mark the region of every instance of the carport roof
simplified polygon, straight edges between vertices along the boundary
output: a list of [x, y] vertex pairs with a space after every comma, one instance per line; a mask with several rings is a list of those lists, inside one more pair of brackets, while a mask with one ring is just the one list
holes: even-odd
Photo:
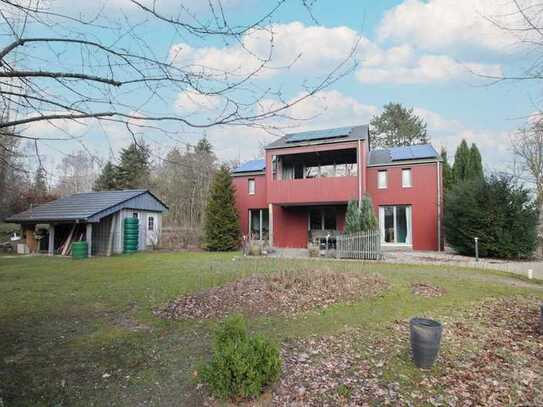
[[64, 197], [51, 202], [34, 207], [6, 219], [7, 222], [16, 223], [23, 223], [80, 221], [85, 222], [91, 217], [129, 200], [144, 194], [149, 194], [154, 198], [167, 210], [167, 206], [146, 189], [136, 189], [134, 190], [106, 191], [98, 192], [80, 193]]

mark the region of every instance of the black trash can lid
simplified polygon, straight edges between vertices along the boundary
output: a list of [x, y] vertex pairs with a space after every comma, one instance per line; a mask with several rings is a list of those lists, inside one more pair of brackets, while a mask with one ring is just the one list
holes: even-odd
[[423, 318], [415, 317], [410, 320], [410, 325], [415, 325], [427, 327], [440, 327], [442, 326], [441, 322], [434, 320]]

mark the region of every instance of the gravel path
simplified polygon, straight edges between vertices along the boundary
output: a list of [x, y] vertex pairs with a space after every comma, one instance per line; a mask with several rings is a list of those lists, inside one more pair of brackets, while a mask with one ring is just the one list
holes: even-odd
[[465, 256], [458, 255], [448, 252], [414, 251], [386, 251], [384, 261], [388, 263], [417, 264], [440, 264], [454, 266], [503, 271], [525, 276], [528, 276], [530, 269], [532, 272], [532, 277], [535, 279], [543, 280], [543, 261], [510, 261], [495, 259], [481, 259], [477, 262], [474, 258]]

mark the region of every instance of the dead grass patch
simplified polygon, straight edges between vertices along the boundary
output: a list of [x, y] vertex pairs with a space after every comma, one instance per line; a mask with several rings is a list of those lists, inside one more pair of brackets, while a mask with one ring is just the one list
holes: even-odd
[[447, 293], [447, 290], [444, 288], [434, 286], [428, 283], [419, 282], [411, 284], [412, 292], [415, 295], [421, 296], [429, 298], [434, 297], [439, 297]]
[[377, 295], [384, 291], [388, 285], [382, 277], [370, 274], [351, 272], [339, 272], [315, 270], [283, 271], [266, 274], [258, 274], [232, 282], [220, 287], [215, 287], [193, 295], [185, 296], [175, 300], [155, 312], [158, 316], [169, 319], [206, 319], [221, 318], [234, 312], [240, 312], [251, 315], [263, 315], [276, 313], [289, 314], [308, 311], [317, 307], [326, 307], [334, 303], [357, 301], [363, 298]]

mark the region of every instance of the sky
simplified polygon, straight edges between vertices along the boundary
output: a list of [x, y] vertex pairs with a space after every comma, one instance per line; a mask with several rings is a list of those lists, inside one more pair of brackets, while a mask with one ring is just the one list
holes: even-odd
[[[482, 153], [484, 164], [489, 171], [508, 170], [513, 162], [509, 138], [514, 131], [524, 125], [541, 104], [539, 83], [527, 81], [493, 81], [482, 77], [522, 74], [534, 61], [534, 51], [520, 44], [518, 37], [492, 23], [492, 18], [510, 26], [520, 23], [510, 0], [395, 0], [367, 1], [357, 0], [315, 1], [309, 14], [300, 1], [291, 0], [279, 9], [270, 28], [274, 37], [274, 53], [270, 66], [253, 79], [250, 85], [260, 90], [268, 88], [281, 89], [283, 98], [289, 101], [304, 94], [306, 84], [314, 83], [343, 61], [356, 44], [356, 51], [349, 63], [354, 68], [334, 84], [288, 110], [289, 118], [278, 122], [285, 128], [272, 131], [234, 126], [203, 129], [183, 128], [174, 139], [150, 132], [144, 135], [159, 158], [172, 146], [194, 143], [204, 135], [210, 140], [220, 160], [247, 160], [260, 156], [263, 146], [285, 133], [314, 129], [366, 124], [389, 102], [398, 102], [413, 109], [427, 121], [429, 135], [435, 147], [446, 147], [451, 157], [462, 139], [477, 143]], [[141, 32], [157, 51], [179, 62], [244, 71], [250, 71], [257, 63], [251, 54], [265, 55], [270, 40], [262, 33], [250, 33], [243, 38], [244, 49], [238, 43], [178, 38], [162, 25], [150, 25]], [[26, 134], [46, 136], [63, 131], [82, 136], [79, 142], [41, 142], [42, 153], [49, 167], [54, 168], [62, 156], [83, 147], [105, 159], [115, 156], [131, 138], [122, 126], [70, 123], [38, 123], [25, 128]], [[197, 95], [189, 91], [176, 90], [169, 93], [164, 103], [153, 108], [169, 111], [202, 121], [212, 118], [225, 107], [225, 99]], [[222, 5], [232, 22], [254, 21], [275, 2], [265, 0], [225, 0]], [[113, 0], [106, 3], [108, 16], [122, 15], [137, 19], [128, 0]], [[190, 0], [182, 2], [197, 13], [206, 13], [203, 1]], [[162, 0], [161, 7], [166, 12], [175, 11], [178, 1]], [[64, 11], [75, 5], [67, 0], [60, 0], [55, 6]], [[93, 6], [77, 3], [78, 13], [92, 12]], [[273, 106], [276, 100], [263, 100], [263, 106]], [[135, 93], [131, 98], [146, 97]]]

